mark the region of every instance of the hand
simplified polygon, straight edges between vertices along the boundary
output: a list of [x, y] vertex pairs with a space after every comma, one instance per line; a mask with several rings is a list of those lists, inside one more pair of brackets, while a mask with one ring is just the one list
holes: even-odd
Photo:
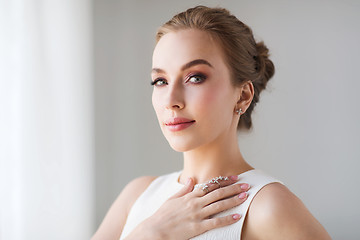
[[209, 218], [213, 215], [241, 204], [246, 200], [247, 196], [246, 192], [249, 188], [249, 184], [234, 184], [237, 180], [237, 176], [232, 176], [227, 180], [222, 180], [217, 183], [213, 183], [207, 184], [207, 189], [196, 188], [193, 192], [194, 186], [193, 179], [189, 179], [186, 185], [177, 193], [168, 199], [152, 216], [145, 220], [125, 239], [187, 239], [194, 237], [212, 229], [222, 227], [236, 222], [242, 217], [238, 214], [235, 214], [223, 217]]

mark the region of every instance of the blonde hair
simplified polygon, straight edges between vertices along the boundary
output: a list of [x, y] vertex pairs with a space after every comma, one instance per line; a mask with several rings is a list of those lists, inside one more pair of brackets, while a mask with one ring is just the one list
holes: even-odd
[[262, 90], [266, 88], [267, 83], [274, 74], [275, 70], [272, 62], [269, 58], [269, 51], [263, 42], [256, 43], [253, 36], [252, 30], [246, 25], [239, 20], [227, 10], [223, 8], [211, 8], [203, 6], [199, 6], [189, 9], [176, 15], [170, 20], [160, 27], [156, 35], [157, 43], [163, 35], [170, 32], [187, 29], [196, 29], [204, 31], [208, 33], [217, 40], [223, 50], [226, 62], [230, 70], [232, 77], [232, 83], [236, 86], [240, 85], [246, 81], [250, 80], [254, 86], [254, 96], [252, 101], [246, 112], [240, 118], [238, 125], [238, 129], [244, 128], [249, 130], [252, 126], [251, 114], [256, 104], [259, 100], [259, 95]]

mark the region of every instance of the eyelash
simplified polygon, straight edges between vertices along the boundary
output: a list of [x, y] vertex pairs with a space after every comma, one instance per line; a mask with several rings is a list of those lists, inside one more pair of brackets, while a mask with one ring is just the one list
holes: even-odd
[[[203, 82], [207, 79], [207, 76], [203, 74], [199, 73], [195, 73], [197, 74], [191, 74], [186, 77], [186, 83], [190, 81], [193, 78], [201, 79], [200, 80], [199, 82], [192, 83], [195, 84], [199, 84]], [[156, 86], [161, 86], [165, 84], [167, 85], [168, 84], [164, 78], [158, 78], [151, 82], [151, 85]], [[158, 85], [156, 84], [161, 81], [162, 81], [164, 82], [164, 84]]]
[[193, 84], [199, 84], [203, 82], [207, 79], [207, 76], [201, 73], [196, 73], [194, 74], [190, 74], [186, 77], [187, 81], [185, 82], [189, 82], [192, 78], [200, 79], [200, 81], [198, 82], [193, 82]]
[[[157, 84], [157, 83], [161, 81], [165, 82], [167, 81], [163, 78], [159, 78], [155, 79], [155, 80], [151, 82], [151, 85], [156, 86], [160, 86], [155, 84]], [[167, 84], [166, 82], [165, 84]]]

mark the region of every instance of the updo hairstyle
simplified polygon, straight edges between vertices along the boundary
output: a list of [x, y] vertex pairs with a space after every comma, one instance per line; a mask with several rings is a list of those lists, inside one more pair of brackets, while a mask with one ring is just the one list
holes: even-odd
[[229, 68], [231, 75], [233, 85], [238, 86], [249, 80], [253, 83], [254, 89], [254, 96], [252, 101], [245, 113], [241, 115], [238, 125], [238, 130], [243, 129], [250, 129], [252, 126], [251, 114], [256, 104], [259, 100], [259, 95], [262, 90], [266, 88], [267, 83], [274, 74], [275, 69], [273, 64], [269, 58], [269, 51], [263, 42], [256, 43], [253, 36], [252, 30], [246, 25], [239, 20], [227, 10], [223, 8], [211, 8], [203, 6], [198, 6], [189, 9], [176, 15], [170, 20], [160, 27], [156, 35], [156, 41], [157, 43], [164, 34], [171, 32], [188, 29], [196, 29], [204, 31], [210, 34], [220, 45], [224, 53], [225, 61]]

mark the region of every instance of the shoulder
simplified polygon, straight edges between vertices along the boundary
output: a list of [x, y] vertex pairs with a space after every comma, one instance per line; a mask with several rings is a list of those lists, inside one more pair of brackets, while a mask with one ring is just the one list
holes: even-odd
[[250, 206], [248, 214], [245, 220], [244, 233], [248, 236], [243, 239], [327, 239], [331, 239], [324, 228], [322, 226], [312, 215], [298, 197], [297, 197], [285, 186], [279, 183], [270, 183], [260, 190], [254, 198]]
[[114, 210], [111, 208], [115, 207], [117, 209], [121, 209], [122, 212], [126, 212], [126, 216], [127, 216], [131, 208], [137, 199], [146, 189], [151, 183], [151, 182], [157, 178], [158, 177], [152, 176], [143, 176], [134, 179], [127, 184], [122, 191], [111, 207], [109, 211]]
[[118, 198], [120, 200], [125, 200], [123, 201], [127, 203], [127, 212], [129, 211], [134, 203], [137, 199], [157, 177], [155, 176], [143, 176], [135, 179], [128, 183], [120, 194]]
[[108, 211], [99, 228], [91, 240], [100, 239], [112, 239], [119, 238], [126, 221], [129, 212], [131, 208], [137, 199], [146, 189], [150, 185], [152, 181], [158, 177], [152, 176], [142, 176], [144, 177], [139, 177], [129, 182], [124, 188], [112, 205]]

